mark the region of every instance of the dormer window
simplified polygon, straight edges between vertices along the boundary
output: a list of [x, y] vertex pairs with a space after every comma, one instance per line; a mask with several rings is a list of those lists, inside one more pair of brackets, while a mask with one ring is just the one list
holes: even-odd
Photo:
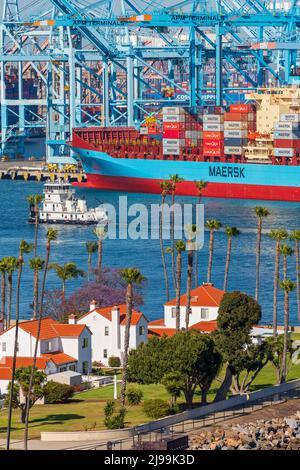
[[201, 308], [201, 319], [205, 320], [209, 319], [209, 309], [207, 308]]

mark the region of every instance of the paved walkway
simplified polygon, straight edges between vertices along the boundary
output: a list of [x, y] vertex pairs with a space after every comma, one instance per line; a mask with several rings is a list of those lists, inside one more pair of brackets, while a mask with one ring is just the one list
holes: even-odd
[[[89, 450], [98, 445], [102, 442], [97, 441], [67, 442], [43, 442], [38, 439], [33, 439], [28, 441], [28, 449], [31, 450]], [[12, 450], [20, 450], [24, 449], [23, 442], [22, 440], [12, 439], [11, 442], [11, 446], [10, 446]], [[5, 449], [6, 445], [6, 439], [0, 439], [0, 448]], [[106, 441], [102, 443], [105, 444], [106, 444]], [[102, 448], [105, 450], [105, 447]]]

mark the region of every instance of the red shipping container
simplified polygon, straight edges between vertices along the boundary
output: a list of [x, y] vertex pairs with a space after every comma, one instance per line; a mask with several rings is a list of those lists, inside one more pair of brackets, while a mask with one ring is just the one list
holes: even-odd
[[207, 140], [203, 139], [203, 144], [205, 148], [216, 148], [220, 149], [224, 148], [224, 143], [223, 141], [211, 140]]
[[230, 113], [248, 113], [255, 112], [255, 106], [250, 104], [233, 104], [231, 105], [230, 106]]
[[291, 139], [275, 139], [274, 142], [274, 147], [277, 148], [295, 148], [300, 149], [300, 140], [298, 139], [293, 140]]
[[224, 155], [224, 151], [220, 151], [215, 149], [207, 149], [203, 148], [203, 156], [222, 156]]
[[184, 139], [185, 137], [185, 131], [179, 131], [173, 130], [175, 131], [169, 130], [163, 132], [163, 138], [168, 139]]
[[223, 140], [224, 138], [224, 134], [223, 132], [211, 131], [203, 131], [203, 139], [208, 139]]
[[185, 125], [184, 123], [176, 122], [164, 122], [163, 125], [163, 130], [166, 131], [171, 130], [169, 131], [174, 131], [185, 130]]
[[225, 113], [224, 114], [224, 121], [248, 121], [248, 115], [244, 113], [235, 113], [227, 112]]

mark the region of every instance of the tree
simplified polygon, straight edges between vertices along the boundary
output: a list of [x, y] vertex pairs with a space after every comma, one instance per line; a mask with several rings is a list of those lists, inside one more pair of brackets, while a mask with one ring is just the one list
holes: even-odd
[[164, 248], [163, 235], [163, 211], [166, 197], [171, 191], [171, 182], [167, 181], [161, 181], [160, 184], [161, 193], [162, 201], [162, 209], [159, 215], [159, 233], [160, 245], [162, 260], [163, 270], [165, 282], [166, 292], [166, 298], [168, 302], [169, 300], [169, 282], [166, 263], [165, 256]]
[[180, 396], [184, 387], [184, 380], [182, 376], [177, 372], [170, 372], [168, 373], [167, 373], [162, 377], [161, 382], [165, 387], [167, 391], [171, 396], [171, 406], [175, 405], [177, 400]]
[[11, 316], [11, 307], [12, 297], [13, 279], [13, 275], [16, 270], [18, 267], [18, 259], [14, 257], [10, 256], [6, 258], [6, 262], [7, 282], [7, 303], [6, 324], [6, 328], [10, 328]]
[[280, 287], [284, 292], [284, 342], [283, 349], [282, 366], [282, 370], [281, 383], [285, 382], [287, 377], [287, 356], [288, 352], [289, 332], [289, 294], [296, 288], [296, 284], [290, 280], [286, 279], [280, 282]]
[[103, 240], [106, 234], [106, 228], [101, 226], [97, 226], [93, 231], [93, 233], [97, 238], [98, 239], [97, 246], [97, 274], [98, 278], [100, 277], [102, 268], [103, 247]]
[[33, 385], [30, 395], [29, 394], [29, 385], [32, 368], [31, 366], [27, 367], [22, 367], [17, 369], [15, 375], [15, 383], [10, 382], [8, 388], [9, 394], [12, 394], [12, 408], [18, 408], [21, 410], [21, 414], [20, 419], [23, 424], [25, 423], [26, 407], [26, 402], [28, 399], [29, 407], [30, 408], [35, 404], [37, 400], [41, 399], [44, 395], [44, 386], [46, 378], [46, 374], [43, 372], [38, 370], [34, 370]]
[[[51, 246], [52, 242], [56, 240], [57, 236], [57, 231], [51, 228], [48, 228], [46, 236], [46, 254], [41, 288], [40, 297], [39, 313], [38, 318], [37, 331], [35, 345], [34, 349], [32, 370], [30, 376], [28, 396], [30, 397], [34, 381], [34, 373], [36, 369], [36, 362], [40, 337], [41, 330], [41, 326], [43, 314], [44, 299], [46, 280], [49, 264], [51, 250]], [[25, 422], [24, 435], [24, 449], [27, 450], [28, 448], [28, 437], [30, 405], [28, 398], [26, 401]]]
[[214, 241], [214, 237], [215, 231], [220, 229], [221, 228], [221, 224], [218, 220], [214, 219], [211, 219], [207, 221], [205, 225], [208, 230], [210, 231], [209, 250], [208, 270], [207, 273], [207, 282], [209, 283], [211, 282], [211, 278], [213, 261]]
[[296, 266], [296, 288], [297, 296], [298, 316], [298, 322], [300, 322], [300, 259], [299, 250], [300, 234], [300, 230], [294, 230], [291, 234], [291, 238], [295, 243]]
[[121, 366], [121, 362], [119, 357], [117, 356], [112, 356], [110, 357], [109, 358], [108, 363], [109, 367], [113, 368], [114, 369], [120, 368]]
[[276, 230], [271, 230], [270, 235], [271, 239], [276, 240], [275, 259], [274, 281], [273, 304], [273, 336], [277, 336], [277, 331], [278, 309], [278, 290], [279, 276], [280, 262], [280, 258], [281, 250], [280, 252], [281, 242], [288, 237], [288, 232], [283, 229], [274, 229]]
[[270, 214], [269, 210], [266, 208], [260, 206], [256, 206], [258, 207], [255, 207], [255, 212], [257, 219], [257, 233], [256, 254], [256, 279], [255, 296], [255, 300], [258, 301], [259, 293], [259, 282], [260, 270], [261, 248], [261, 239], [262, 235], [263, 219], [269, 216]]
[[30, 268], [34, 271], [34, 279], [33, 300], [33, 319], [37, 319], [38, 307], [38, 301], [39, 281], [39, 271], [42, 271], [44, 267], [45, 261], [43, 260], [39, 257], [36, 257], [30, 260], [29, 259], [29, 264]]
[[[174, 247], [177, 252], [176, 265], [176, 277], [175, 281], [176, 301], [175, 313], [176, 321], [176, 331], [178, 332], [180, 329], [180, 302], [181, 286], [182, 264], [182, 252], [185, 251], [185, 243], [181, 240], [175, 243]], [[168, 251], [172, 253], [173, 251], [172, 247], [170, 247]]]
[[34, 214], [35, 225], [34, 246], [34, 257], [38, 256], [37, 255], [37, 246], [38, 234], [39, 214], [39, 204], [43, 201], [44, 197], [43, 195], [36, 194], [34, 195], [28, 195], [26, 199], [30, 206], [30, 210], [32, 214]]
[[91, 266], [91, 264], [92, 254], [98, 251], [98, 246], [97, 242], [88, 241], [87, 243], [86, 241], [86, 247], [88, 255], [88, 280], [90, 280]]
[[60, 265], [56, 263], [50, 263], [49, 265], [49, 269], [54, 269], [57, 275], [61, 281], [62, 283], [62, 294], [63, 298], [65, 297], [66, 283], [67, 280], [76, 279], [79, 277], [83, 277], [85, 276], [85, 272], [77, 267], [75, 263], [71, 262], [68, 262], [63, 265]]
[[[198, 199], [198, 204], [201, 204], [203, 193], [203, 189], [204, 191], [208, 184], [208, 182], [201, 180], [199, 181], [195, 181], [195, 183]], [[198, 272], [199, 268], [199, 255], [198, 250], [196, 250], [195, 255], [195, 287], [198, 287], [199, 281], [199, 276]]]
[[130, 336], [130, 330], [132, 314], [133, 304], [133, 286], [138, 285], [142, 283], [144, 279], [140, 272], [137, 268], [128, 268], [121, 270], [122, 279], [127, 283], [126, 298], [126, 321], [124, 337], [124, 343], [123, 364], [123, 369], [121, 389], [121, 402], [123, 407], [125, 404], [126, 394], [126, 390], [128, 371], [128, 355]]
[[283, 280], [286, 280], [287, 278], [287, 258], [288, 256], [292, 256], [294, 254], [294, 250], [289, 245], [285, 244], [284, 244], [280, 246], [280, 252], [283, 257]]
[[228, 282], [228, 276], [230, 263], [232, 247], [232, 241], [233, 237], [237, 237], [240, 233], [240, 231], [235, 227], [231, 227], [227, 226], [225, 229], [225, 232], [228, 238], [227, 249], [226, 262], [225, 266], [224, 283], [223, 289], [226, 293], [227, 290]]
[[175, 197], [176, 189], [178, 184], [184, 181], [183, 177], [182, 179], [178, 174], [172, 174], [174, 175], [170, 175], [170, 185], [172, 206], [171, 217], [171, 246], [172, 252], [171, 250], [172, 264], [172, 270], [173, 284], [175, 289], [176, 287], [176, 283], [175, 264], [175, 256], [174, 247], [175, 249], [174, 233], [175, 229], [174, 224], [174, 209]]
[[[185, 326], [187, 331], [189, 327], [190, 307], [191, 299], [191, 294], [193, 275], [194, 249], [193, 239], [195, 234], [197, 230], [197, 226], [193, 223], [191, 226], [187, 227], [188, 229], [189, 238], [187, 242], [188, 254], [188, 258], [187, 279], [186, 302]], [[196, 250], [197, 252], [197, 245]]]
[[[276, 374], [277, 384], [281, 384], [282, 380], [283, 352], [284, 350], [284, 335], [280, 334], [275, 337], [266, 338], [265, 343], [268, 348], [269, 359], [275, 370]], [[293, 350], [293, 343], [289, 335], [287, 346], [287, 366], [288, 364], [288, 359], [292, 358]]]
[[12, 370], [11, 389], [9, 395], [8, 415], [7, 438], [6, 447], [9, 451], [10, 445], [11, 425], [12, 415], [13, 399], [14, 387], [16, 368], [16, 363], [18, 348], [19, 317], [20, 297], [21, 278], [22, 274], [24, 260], [23, 255], [32, 252], [32, 245], [27, 243], [25, 240], [21, 240], [19, 247], [18, 270], [18, 276], [16, 290], [16, 304], [15, 327], [14, 350], [13, 357]]
[[245, 349], [252, 344], [250, 334], [252, 327], [260, 321], [261, 317], [261, 308], [255, 300], [246, 294], [239, 292], [232, 292], [224, 295], [219, 308], [219, 312], [217, 320], [217, 331], [213, 333], [218, 349], [222, 355], [223, 361], [226, 366], [225, 376], [220, 387], [217, 392], [215, 400], [217, 401], [226, 399], [227, 394], [232, 384], [233, 377], [239, 369], [239, 359], [244, 353]]
[[7, 258], [2, 258], [0, 261], [1, 284], [1, 322], [4, 330], [5, 326], [6, 314], [5, 315], [6, 299], [6, 284], [7, 264]]

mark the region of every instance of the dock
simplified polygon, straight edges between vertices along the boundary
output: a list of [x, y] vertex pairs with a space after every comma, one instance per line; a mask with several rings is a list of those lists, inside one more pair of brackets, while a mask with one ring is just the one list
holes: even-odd
[[0, 180], [12, 180], [35, 181], [41, 182], [49, 179], [54, 182], [58, 178], [62, 179], [67, 182], [86, 182], [87, 178], [83, 170], [79, 169], [75, 171], [55, 170], [56, 171], [50, 170], [44, 160], [34, 161], [22, 160], [24, 161], [16, 161], [0, 162]]

